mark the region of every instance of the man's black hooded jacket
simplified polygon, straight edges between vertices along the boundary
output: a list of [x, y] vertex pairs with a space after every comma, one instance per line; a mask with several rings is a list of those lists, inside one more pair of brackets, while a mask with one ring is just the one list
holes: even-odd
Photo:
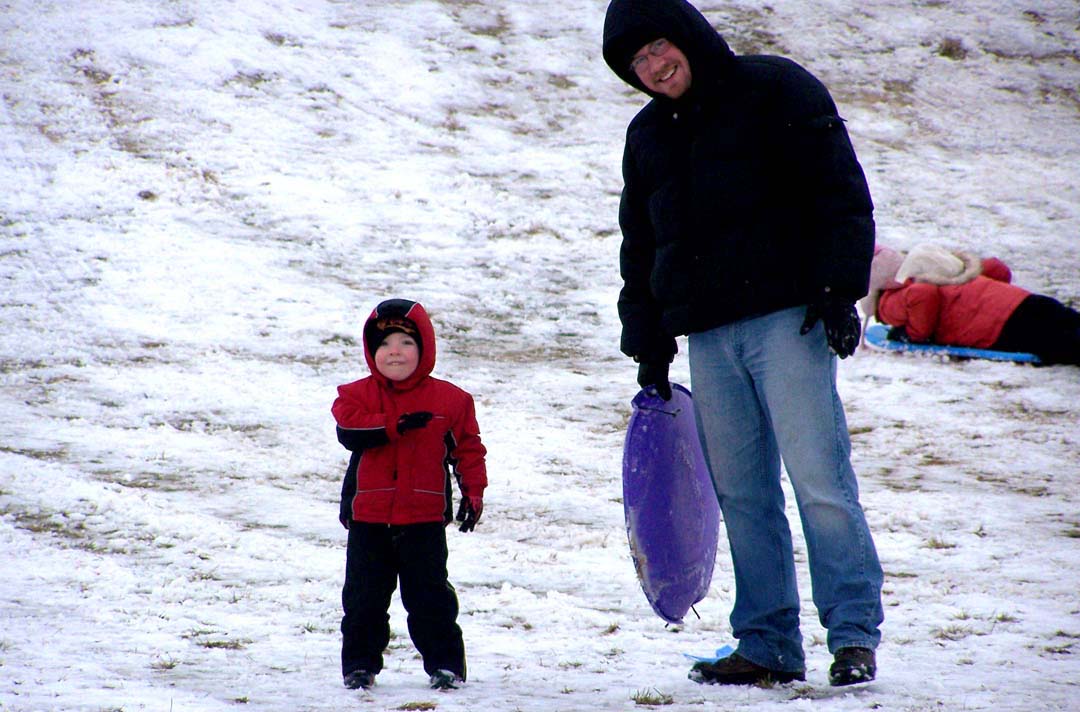
[[[824, 85], [793, 61], [774, 56], [736, 56], [700, 12], [683, 0], [613, 0], [607, 11], [602, 52], [611, 69], [629, 84], [653, 97], [627, 128], [623, 165], [624, 186], [619, 217], [623, 235], [620, 263], [624, 285], [618, 301], [623, 326], [622, 351], [643, 361], [669, 359], [675, 350], [674, 337], [821, 300], [826, 294], [853, 303], [867, 292], [874, 239], [873, 207], [864, 176], [835, 105]], [[663, 36], [687, 55], [693, 81], [689, 90], [677, 100], [650, 93], [630, 68], [631, 58], [646, 44]]]

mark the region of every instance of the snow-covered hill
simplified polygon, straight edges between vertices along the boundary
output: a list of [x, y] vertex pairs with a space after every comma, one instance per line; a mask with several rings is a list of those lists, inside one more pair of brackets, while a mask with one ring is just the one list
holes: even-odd
[[[719, 689], [690, 683], [683, 653], [704, 654], [730, 641], [731, 566], [722, 550], [710, 595], [683, 627], [668, 628], [651, 612], [635, 580], [622, 524], [620, 452], [636, 371], [618, 352], [617, 204], [623, 130], [643, 100], [618, 82], [599, 57], [605, 2], [452, 0], [94, 0], [0, 1], [0, 701], [0, 710], [316, 710], [361, 709], [628, 710], [655, 701], [672, 710], [1071, 710], [1080, 698], [1080, 373], [1076, 368], [940, 361], [861, 352], [839, 366], [864, 502], [886, 570], [886, 621], [878, 681], [859, 690], [827, 687], [828, 656], [803, 577], [809, 681], [770, 689]], [[1080, 301], [1080, 16], [1068, 0], [892, 0], [752, 3], [706, 0], [699, 5], [740, 52], [784, 53], [813, 70], [833, 91], [871, 183], [881, 241], [901, 248], [932, 239], [1007, 260], [1018, 284], [1075, 304]], [[345, 543], [335, 503], [345, 460], [328, 413], [336, 385], [365, 375], [358, 326], [375, 303], [388, 296], [419, 298], [433, 315], [441, 345], [437, 373], [475, 393], [492, 478], [484, 518], [474, 535], [451, 531], [451, 577], [459, 591], [471, 675], [467, 689], [446, 694], [428, 691], [396, 601], [387, 670], [369, 694], [340, 686], [337, 627]], [[674, 377], [688, 381], [682, 355]]]

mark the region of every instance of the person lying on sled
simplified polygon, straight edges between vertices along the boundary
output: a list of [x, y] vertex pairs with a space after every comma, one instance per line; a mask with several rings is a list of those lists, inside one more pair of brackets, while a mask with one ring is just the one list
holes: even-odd
[[918, 343], [929, 343], [1035, 354], [1045, 363], [1080, 365], [1080, 313], [1049, 296], [1033, 293], [1011, 283], [1011, 269], [995, 257], [981, 259], [969, 253], [952, 251], [934, 244], [919, 244], [906, 254], [877, 244], [872, 264], [869, 295], [859, 302], [864, 314], [892, 327], [888, 338]]

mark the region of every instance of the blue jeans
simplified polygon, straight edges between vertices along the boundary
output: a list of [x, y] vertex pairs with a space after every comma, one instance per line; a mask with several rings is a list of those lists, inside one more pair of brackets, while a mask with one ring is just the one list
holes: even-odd
[[827, 629], [829, 652], [851, 646], [875, 649], [880, 641], [882, 569], [858, 497], [858, 485], [850, 461], [850, 443], [843, 407], [836, 390], [836, 357], [829, 351], [821, 322], [806, 336], [798, 334], [806, 309], [800, 306], [689, 335], [689, 360], [698, 430], [715, 485], [727, 531], [734, 567], [736, 598], [730, 620], [740, 656], [772, 670], [795, 672], [805, 670], [792, 542], [781, 485], [781, 457], [793, 488], [807, 546], [813, 597], [822, 625]]

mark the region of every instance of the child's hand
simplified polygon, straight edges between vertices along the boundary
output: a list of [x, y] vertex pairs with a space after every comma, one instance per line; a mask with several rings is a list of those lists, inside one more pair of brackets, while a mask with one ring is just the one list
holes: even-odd
[[908, 335], [904, 326], [893, 326], [887, 333], [887, 338], [890, 340], [906, 343], [911, 343], [911, 339]]
[[408, 413], [401, 415], [397, 422], [396, 428], [399, 435], [404, 434], [407, 430], [419, 429], [425, 427], [433, 417], [433, 413], [424, 411], [417, 411], [419, 412]]
[[473, 531], [483, 511], [483, 501], [482, 497], [476, 496], [462, 496], [458, 511], [455, 518], [460, 524], [459, 531], [464, 532]]

